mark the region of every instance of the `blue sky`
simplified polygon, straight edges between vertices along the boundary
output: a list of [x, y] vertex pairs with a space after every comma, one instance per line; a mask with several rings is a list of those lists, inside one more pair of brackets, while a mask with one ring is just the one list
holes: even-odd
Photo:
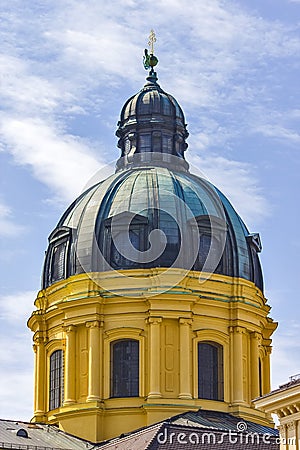
[[300, 237], [298, 230], [299, 214], [300, 133], [299, 80], [300, 32], [300, 0], [191, 0], [185, 4], [178, 0], [145, 1], [139, 0], [110, 1], [98, 0], [38, 0], [34, 2], [12, 0], [1, 5], [0, 16], [0, 100], [0, 340], [0, 418], [30, 419], [32, 415], [33, 356], [30, 333], [26, 326], [40, 282], [41, 269], [48, 236], [66, 207], [82, 190], [87, 181], [95, 172], [118, 157], [117, 140], [114, 134], [120, 110], [125, 100], [143, 86], [146, 73], [142, 66], [142, 56], [151, 27], [155, 29], [157, 37], [156, 53], [159, 58], [158, 75], [162, 88], [176, 97], [184, 110], [189, 131], [187, 160], [198, 168], [227, 195], [252, 232], [260, 232], [263, 244], [262, 258], [267, 297], [272, 308], [271, 316], [280, 323], [273, 342], [272, 375], [274, 388], [300, 371], [299, 308], [298, 288]]

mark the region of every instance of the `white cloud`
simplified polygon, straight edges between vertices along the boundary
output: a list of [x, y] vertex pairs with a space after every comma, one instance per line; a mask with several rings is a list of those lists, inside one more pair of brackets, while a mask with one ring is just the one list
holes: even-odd
[[[82, 185], [103, 162], [100, 157], [95, 157], [90, 149], [91, 144], [65, 132], [70, 114], [85, 114], [87, 109], [94, 108], [107, 117], [109, 113], [108, 96], [112, 97], [121, 83], [125, 87], [140, 80], [142, 75], [141, 59], [143, 47], [148, 42], [144, 31], [153, 12], [153, 3], [149, 0], [143, 1], [143, 9], [135, 0], [104, 2], [91, 1], [81, 2], [70, 0], [66, 3], [56, 4], [37, 20], [34, 5], [21, 10], [28, 20], [21, 20], [16, 9], [13, 14], [6, 13], [5, 45], [0, 60], [1, 73], [3, 80], [0, 95], [7, 113], [3, 117], [1, 130], [3, 139], [17, 163], [30, 166], [35, 177], [52, 189], [55, 195], [69, 201], [80, 191]], [[255, 108], [247, 109], [246, 105], [259, 103], [264, 88], [258, 80], [257, 71], [263, 69], [267, 58], [282, 58], [291, 54], [296, 54], [300, 47], [300, 41], [296, 34], [278, 22], [267, 21], [239, 7], [218, 0], [190, 1], [183, 9], [181, 0], [164, 0], [156, 5], [157, 51], [160, 60], [159, 71], [164, 85], [189, 108], [194, 122], [199, 121], [199, 107], [205, 120], [202, 136], [208, 139], [214, 139], [214, 143], [227, 142], [236, 134], [236, 123], [230, 120], [231, 111], [226, 109], [239, 102], [244, 101], [244, 110], [239, 115], [239, 105], [235, 111], [240, 117], [239, 127], [244, 130], [253, 122], [250, 116], [255, 117]], [[298, 142], [298, 133], [288, 126], [280, 127], [265, 125], [258, 132], [269, 138], [276, 136]], [[34, 51], [29, 52], [23, 41], [18, 41], [19, 34], [29, 32]], [[267, 116], [266, 107], [262, 105], [262, 115]], [[217, 113], [222, 109], [224, 113], [221, 119]], [[168, 15], [168, 28], [164, 22]], [[182, 25], [178, 29], [178, 16]]]
[[22, 292], [19, 292], [7, 295], [0, 296], [0, 308], [1, 314], [0, 316], [1, 320], [5, 320], [5, 323], [16, 324], [16, 322], [25, 324], [31, 313], [34, 307], [34, 302], [37, 293], [34, 291], [26, 291]]
[[0, 72], [1, 76], [0, 95], [2, 107], [19, 111], [32, 113], [36, 111], [48, 113], [58, 107], [58, 103], [63, 101], [65, 94], [63, 90], [63, 86], [55, 85], [49, 80], [43, 77], [30, 73], [34, 69], [30, 66], [30, 62], [8, 54], [0, 54]]
[[26, 165], [30, 167], [35, 177], [43, 183], [50, 187], [56, 195], [57, 199], [64, 202], [73, 200], [75, 196], [79, 194], [84, 184], [95, 172], [95, 170], [101, 166], [101, 158], [97, 159], [93, 154], [89, 146], [82, 140], [71, 135], [62, 132], [39, 118], [35, 119], [26, 118], [22, 119], [4, 116], [0, 124], [0, 133], [9, 150], [18, 164]]
[[18, 224], [14, 221], [12, 209], [8, 206], [2, 201], [0, 199], [0, 236], [7, 237], [13, 237], [19, 235], [20, 233], [24, 233], [25, 229], [26, 228]]
[[278, 140], [285, 141], [286, 141], [292, 144], [299, 144], [300, 142], [300, 134], [296, 131], [292, 129], [285, 128], [285, 127], [281, 125], [271, 124], [264, 124], [266, 125], [261, 125], [256, 127], [256, 131], [260, 133], [265, 136], [273, 138]]
[[204, 175], [227, 196], [231, 203], [250, 229], [257, 226], [258, 222], [266, 217], [270, 212], [270, 208], [259, 187], [259, 183], [254, 173], [254, 168], [249, 164], [238, 161], [230, 160], [220, 156], [192, 156], [190, 159], [192, 163], [191, 171], [195, 173], [199, 172], [198, 167]]
[[34, 300], [37, 294], [31, 290], [2, 296], [0, 298], [0, 338], [1, 342], [0, 355], [0, 417], [5, 418], [11, 418], [29, 420], [33, 414], [32, 408], [33, 388], [33, 368], [34, 354], [32, 350], [32, 339], [31, 332], [26, 328], [26, 323], [34, 307]]
[[[6, 370], [0, 372], [0, 395], [1, 399], [0, 406], [0, 415], [1, 419], [19, 420], [29, 421], [33, 416], [33, 365], [27, 360], [25, 366], [20, 364], [18, 368], [10, 369], [12, 368], [6, 366]], [[15, 358], [19, 358], [21, 354], [15, 354]], [[33, 360], [33, 355], [30, 356]]]
[[292, 319], [288, 320], [281, 320], [278, 328], [273, 337], [272, 371], [272, 388], [275, 389], [281, 384], [288, 382], [290, 376], [300, 373], [300, 347], [299, 338], [300, 326], [298, 322]]

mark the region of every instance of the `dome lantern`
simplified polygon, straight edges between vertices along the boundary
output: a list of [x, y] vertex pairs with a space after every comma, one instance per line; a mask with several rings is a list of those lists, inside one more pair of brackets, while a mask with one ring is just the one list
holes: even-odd
[[188, 146], [186, 140], [189, 134], [187, 128], [183, 111], [175, 98], [164, 91], [157, 82], [158, 78], [154, 68], [158, 64], [158, 59], [153, 53], [153, 44], [156, 40], [152, 29], [150, 36], [149, 44], [151, 54], [146, 48], [144, 58], [144, 68], [150, 70], [144, 86], [139, 92], [127, 100], [121, 111], [116, 134], [119, 139], [118, 146], [121, 150], [121, 156], [117, 163], [117, 171], [131, 167], [136, 166], [153, 164], [170, 168], [170, 164], [175, 170], [187, 171], [189, 166], [185, 160], [184, 153]]

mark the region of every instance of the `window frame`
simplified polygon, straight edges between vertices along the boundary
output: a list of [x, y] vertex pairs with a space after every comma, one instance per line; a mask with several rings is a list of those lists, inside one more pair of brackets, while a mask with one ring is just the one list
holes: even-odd
[[143, 261], [131, 261], [119, 253], [121, 263], [114, 263], [112, 256], [114, 249], [114, 244], [112, 240], [111, 229], [112, 220], [114, 223], [114, 233], [127, 233], [127, 230], [137, 234], [139, 238], [139, 251], [144, 252], [147, 246], [148, 233], [147, 235], [148, 227], [148, 220], [146, 217], [126, 211], [103, 220], [103, 233], [104, 237], [103, 242], [103, 253], [106, 264], [107, 264], [114, 269], [122, 270], [139, 268]]
[[[48, 378], [49, 382], [49, 386], [48, 390], [49, 400], [48, 404], [49, 406], [49, 411], [59, 408], [63, 405], [64, 397], [64, 351], [61, 349], [55, 349], [49, 356], [49, 374]], [[56, 357], [53, 362], [53, 357]], [[57, 358], [58, 354], [59, 354], [59, 359]], [[58, 364], [56, 367], [56, 362]], [[54, 387], [51, 386], [54, 385]]]
[[138, 138], [138, 153], [142, 153], [140, 154], [147, 153], [151, 153], [152, 151], [152, 134], [149, 130], [148, 134], [147, 132], [143, 133], [139, 133]]
[[261, 397], [263, 394], [264, 389], [263, 388], [263, 364], [261, 356], [259, 356], [258, 361], [259, 380], [259, 396]]
[[200, 406], [203, 405], [203, 402], [211, 402], [214, 400], [199, 399], [198, 392], [198, 342], [213, 342], [222, 346], [223, 348], [223, 371], [224, 393], [224, 402], [229, 403], [231, 400], [231, 386], [230, 382], [231, 378], [230, 353], [230, 338], [228, 334], [223, 332], [219, 330], [207, 328], [201, 328], [203, 329], [194, 330], [195, 334], [193, 340], [193, 397], [196, 401], [196, 404]]
[[[224, 353], [223, 346], [217, 342], [211, 341], [199, 341], [197, 344], [197, 369], [198, 375], [197, 379], [198, 389], [198, 399], [217, 401], [224, 401]], [[206, 396], [202, 395], [200, 391], [202, 391], [201, 384], [200, 376], [202, 372], [201, 367], [200, 347], [205, 345], [210, 347], [216, 351], [216, 356], [217, 360], [212, 362], [214, 367], [210, 370], [207, 367], [203, 366], [205, 370], [207, 370], [205, 378], [211, 380], [209, 387], [211, 395]], [[204, 379], [203, 382], [204, 385]]]
[[[132, 339], [126, 338], [124, 339], [119, 339], [111, 342], [110, 345], [110, 398], [124, 398], [139, 397], [140, 395], [139, 389], [140, 381], [140, 342], [136, 339]], [[124, 346], [119, 348], [121, 354], [127, 353], [126, 348], [124, 344], [134, 344], [136, 348], [133, 350], [137, 353], [133, 355], [133, 362], [138, 366], [132, 370], [126, 379], [124, 379], [124, 371], [126, 371], [126, 361], [124, 357], [123, 361], [118, 355], [114, 353], [118, 345], [119, 347], [121, 343]], [[121, 375], [122, 382], [126, 381], [127, 384], [130, 384], [130, 388], [127, 389], [126, 393], [123, 387], [119, 388], [115, 385], [117, 384], [116, 379], [119, 372]], [[119, 367], [115, 367], [116, 361], [120, 364]], [[136, 373], [133, 373], [135, 369]]]
[[[144, 331], [142, 328], [124, 327], [119, 327], [121, 328], [116, 328], [106, 331], [104, 335], [104, 353], [103, 364], [104, 374], [103, 393], [104, 399], [110, 402], [116, 402], [119, 398], [110, 396], [111, 390], [110, 380], [111, 378], [111, 361], [110, 344], [115, 341], [120, 340], [126, 339], [130, 339], [139, 341], [139, 398], [145, 396], [145, 378], [146, 374], [145, 365], [145, 340]], [[137, 397], [132, 397], [130, 398], [134, 399]]]
[[[189, 221], [192, 237], [193, 246], [198, 249], [197, 255], [194, 264], [193, 269], [201, 272], [207, 261], [207, 254], [203, 265], [200, 257], [201, 243], [201, 237], [210, 237], [210, 247], [211, 245], [211, 238], [215, 239], [220, 246], [220, 250], [222, 250], [222, 255], [220, 261], [213, 271], [209, 266], [205, 267], [206, 271], [217, 274], [229, 274], [231, 270], [227, 267], [229, 256], [228, 252], [229, 240], [230, 238], [226, 221], [216, 216], [210, 215], [200, 215]], [[225, 242], [223, 243], [224, 238], [221, 234], [225, 233]], [[215, 233], [211, 232], [213, 226]], [[195, 222], [197, 223], [197, 227], [195, 226]], [[213, 253], [209, 256], [213, 257]]]
[[[68, 227], [60, 227], [50, 234], [49, 239], [49, 244], [48, 249], [46, 253], [43, 274], [43, 288], [46, 288], [54, 283], [58, 282], [68, 277], [70, 272], [70, 268], [68, 266], [70, 251], [71, 229]], [[64, 245], [63, 269], [63, 273], [60, 277], [56, 278], [53, 277], [53, 265], [55, 257], [55, 254], [59, 246]]]

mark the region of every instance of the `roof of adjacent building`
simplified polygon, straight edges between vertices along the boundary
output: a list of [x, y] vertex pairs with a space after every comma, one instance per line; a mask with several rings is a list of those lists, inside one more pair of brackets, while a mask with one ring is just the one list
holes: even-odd
[[236, 417], [230, 414], [215, 411], [199, 410], [197, 412], [191, 411], [177, 415], [158, 423], [120, 436], [102, 443], [95, 444], [70, 435], [60, 430], [55, 425], [35, 424], [26, 422], [9, 420], [0, 420], [0, 449], [29, 450], [140, 450], [181, 450], [195, 448], [202, 450], [213, 449], [232, 450], [234, 443], [234, 449], [239, 450], [247, 448], [255, 450], [268, 450], [271, 444], [273, 450], [280, 448], [277, 444], [278, 430]]
[[0, 420], [0, 449], [29, 450], [87, 450], [93, 448], [93, 444], [70, 435], [60, 430], [55, 426], [41, 424], [37, 424], [20, 421], [6, 420]]
[[230, 450], [234, 449], [241, 450], [248, 448], [255, 450], [268, 450], [271, 445], [273, 449], [279, 449], [278, 436], [278, 430], [247, 421], [226, 413], [204, 410], [200, 410], [196, 412], [191, 411], [173, 417], [157, 424], [126, 434], [99, 445], [96, 450], [156, 450], [160, 449], [171, 450], [180, 450], [197, 448], [201, 450], [214, 449]]
[[254, 400], [256, 401], [260, 401], [258, 400], [262, 399], [274, 396], [274, 395], [293, 388], [299, 386], [300, 384], [300, 374], [296, 374], [298, 375], [291, 376], [289, 381], [288, 382], [281, 385], [276, 389], [272, 390], [272, 391], [262, 396]]

